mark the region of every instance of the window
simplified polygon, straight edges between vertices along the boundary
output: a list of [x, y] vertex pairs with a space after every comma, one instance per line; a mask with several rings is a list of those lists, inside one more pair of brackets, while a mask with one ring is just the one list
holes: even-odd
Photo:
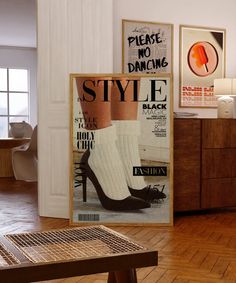
[[24, 69], [20, 69], [0, 68], [0, 138], [8, 137], [9, 127], [9, 122], [20, 122], [24, 121], [29, 122], [29, 81], [28, 70]]

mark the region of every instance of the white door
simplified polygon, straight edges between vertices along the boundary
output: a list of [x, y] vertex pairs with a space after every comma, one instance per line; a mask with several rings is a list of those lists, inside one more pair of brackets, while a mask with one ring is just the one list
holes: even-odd
[[65, 218], [69, 218], [69, 176], [70, 172], [69, 147], [69, 115], [70, 107], [69, 84], [69, 73], [112, 73], [113, 65], [113, 20], [112, 22], [113, 9], [111, 0], [38, 0], [38, 84], [38, 134], [39, 178], [38, 183], [39, 205], [39, 212], [40, 216], [58, 217]]

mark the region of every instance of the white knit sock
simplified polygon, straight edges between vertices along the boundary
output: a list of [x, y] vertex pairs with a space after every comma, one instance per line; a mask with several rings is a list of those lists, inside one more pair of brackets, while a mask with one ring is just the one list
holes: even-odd
[[140, 125], [139, 121], [133, 120], [117, 120], [112, 123], [116, 125], [117, 133], [117, 145], [125, 171], [126, 179], [127, 183], [130, 188], [140, 190], [138, 189], [143, 189], [146, 185], [145, 181], [143, 176], [133, 176], [133, 166], [141, 166], [141, 164], [138, 146], [138, 137], [140, 134]]
[[115, 126], [111, 126], [103, 129], [95, 130], [95, 144], [94, 149], [90, 149], [90, 155], [88, 161], [90, 167], [96, 176], [106, 196], [114, 200], [121, 200], [131, 195], [130, 194], [127, 184], [121, 159], [118, 151], [116, 145], [116, 135]]

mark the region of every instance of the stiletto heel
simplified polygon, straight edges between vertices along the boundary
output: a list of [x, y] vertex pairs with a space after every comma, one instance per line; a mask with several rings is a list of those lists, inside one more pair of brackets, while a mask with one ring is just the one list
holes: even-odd
[[[83, 155], [81, 159], [81, 164], [83, 164], [84, 171], [85, 175], [84, 179], [85, 181], [87, 176], [91, 181], [97, 193], [99, 199], [103, 207], [108, 210], [121, 211], [132, 210], [136, 210], [150, 207], [150, 204], [142, 199], [133, 196], [129, 196], [124, 199], [120, 200], [110, 199], [112, 198], [107, 197], [102, 188], [96, 176], [90, 167], [88, 163], [88, 160], [90, 155], [90, 151], [88, 149]], [[86, 184], [85, 182], [85, 187], [83, 187], [83, 191], [84, 193], [84, 188], [86, 188]]]

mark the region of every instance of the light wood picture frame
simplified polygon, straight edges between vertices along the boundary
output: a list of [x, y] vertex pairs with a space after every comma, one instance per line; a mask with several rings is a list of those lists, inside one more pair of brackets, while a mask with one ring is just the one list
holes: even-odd
[[225, 49], [226, 39], [226, 30], [219, 28], [198, 27], [196, 26], [180, 25], [179, 31], [180, 33], [180, 73], [179, 96], [179, 107], [202, 108], [217, 108], [217, 99], [214, 95], [214, 79], [225, 77], [225, 62], [226, 53]]
[[[144, 74], [137, 75], [123, 74], [70, 74], [71, 111], [70, 160], [71, 177], [70, 180], [70, 224], [75, 225], [101, 224], [110, 225], [160, 225], [164, 226], [173, 225], [173, 109], [172, 86], [172, 77], [168, 74], [154, 74], [150, 75]], [[125, 100], [120, 103], [125, 103], [126, 99], [130, 100], [129, 95], [127, 92], [131, 85], [132, 93], [132, 101], [129, 103], [138, 103], [137, 119], [141, 129], [140, 135], [138, 139], [138, 150], [141, 162], [141, 166], [135, 166], [130, 168], [135, 176], [143, 176], [148, 188], [152, 191], [163, 190], [165, 197], [157, 198], [148, 201], [149, 207], [143, 209], [129, 210], [123, 209], [119, 211], [108, 209], [101, 198], [94, 182], [87, 182], [87, 198], [85, 201], [84, 179], [83, 174], [90, 176], [85, 172], [88, 168], [84, 163], [82, 158], [88, 150], [92, 151], [96, 145], [96, 136], [99, 130], [96, 127], [99, 117], [88, 118], [89, 113], [85, 110], [80, 99], [87, 101], [94, 97], [93, 102], [102, 95], [102, 101], [106, 103], [111, 103], [115, 91], [111, 89], [122, 82], [124, 92]], [[89, 130], [84, 127], [93, 121], [94, 130]], [[116, 94], [121, 98], [122, 94]], [[97, 180], [100, 180], [98, 175]]]
[[167, 23], [163, 23], [143, 21], [139, 21], [123, 19], [122, 22], [122, 73], [173, 73], [173, 24]]

